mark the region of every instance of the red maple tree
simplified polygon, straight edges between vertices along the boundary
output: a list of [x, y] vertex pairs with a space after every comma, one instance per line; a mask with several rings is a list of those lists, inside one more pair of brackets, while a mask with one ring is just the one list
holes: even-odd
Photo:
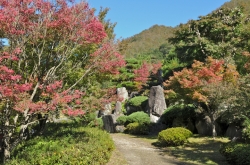
[[[119, 68], [125, 64], [123, 58], [116, 50], [115, 42], [109, 41], [103, 25], [94, 14], [95, 10], [90, 8], [86, 2], [74, 3], [73, 1], [63, 0], [52, 1], [48, 0], [0, 0], [0, 29], [1, 37], [7, 39], [9, 44], [6, 49], [1, 50], [0, 55], [1, 63], [0, 102], [3, 106], [1, 115], [1, 119], [2, 126], [1, 131], [4, 136], [4, 155], [5, 159], [9, 159], [11, 149], [14, 148], [18, 141], [22, 140], [28, 131], [28, 126], [35, 122], [37, 115], [60, 110], [64, 113], [70, 115], [82, 115], [86, 112], [81, 108], [81, 97], [84, 93], [82, 91], [75, 89], [76, 85], [91, 73], [100, 72], [110, 74], [116, 74]], [[63, 79], [67, 70], [73, 70], [77, 67], [81, 67], [82, 71], [80, 76], [77, 81], [66, 89], [64, 88]], [[20, 136], [11, 144], [10, 139], [16, 126], [20, 128]], [[11, 124], [9, 119], [14, 116], [16, 122]], [[41, 118], [46, 120], [45, 115]], [[72, 63], [69, 67], [69, 61]], [[16, 123], [21, 123], [20, 125], [16, 125]]]
[[207, 113], [210, 117], [212, 121], [213, 125], [213, 135], [215, 136], [216, 132], [215, 131], [215, 126], [214, 121], [218, 116], [220, 111], [219, 107], [223, 102], [223, 100], [226, 100], [229, 95], [228, 91], [232, 88], [236, 88], [239, 75], [234, 65], [225, 64], [223, 60], [219, 60], [208, 57], [205, 63], [195, 60], [190, 69], [185, 68], [181, 71], [177, 72], [166, 81], [164, 85], [167, 89], [165, 92], [169, 99], [178, 99], [176, 100], [182, 99], [189, 103], [196, 103], [200, 104], [205, 105]]
[[134, 80], [136, 83], [137, 87], [139, 90], [142, 89], [143, 85], [146, 85], [149, 80], [150, 80], [150, 76], [153, 75], [157, 75], [158, 70], [161, 68], [162, 64], [160, 62], [156, 63], [152, 63], [152, 64], [145, 62], [143, 62], [143, 63], [139, 69], [135, 69], [134, 71], [135, 77], [134, 75]]

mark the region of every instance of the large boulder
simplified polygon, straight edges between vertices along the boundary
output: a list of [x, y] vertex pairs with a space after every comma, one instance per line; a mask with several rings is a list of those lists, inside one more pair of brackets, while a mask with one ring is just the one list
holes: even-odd
[[[121, 102], [117, 101], [115, 109], [112, 113], [113, 114], [107, 113], [109, 114], [103, 114], [102, 117], [103, 122], [104, 126], [104, 128], [107, 132], [112, 133], [113, 133], [117, 132], [117, 128], [116, 127], [117, 123], [116, 121], [118, 117], [122, 115], [122, 111], [121, 109], [122, 107]], [[108, 110], [108, 111], [112, 111], [110, 110], [112, 109]], [[110, 105], [109, 103], [108, 105]], [[123, 129], [119, 129], [121, 130]], [[120, 132], [122, 131], [118, 131]]]
[[104, 128], [107, 132], [111, 133], [115, 133], [116, 131], [116, 123], [115, 125], [116, 121], [116, 116], [112, 114], [110, 115], [106, 115], [102, 116], [103, 124], [104, 124]]
[[123, 133], [125, 130], [126, 129], [124, 125], [116, 125], [115, 127], [115, 131], [118, 133]]
[[187, 122], [186, 128], [192, 132], [193, 134], [195, 131], [195, 126], [192, 121], [193, 120], [188, 119], [188, 124]]
[[159, 135], [157, 134], [163, 130], [167, 129], [168, 128], [167, 125], [163, 124], [160, 122], [156, 123], [150, 124], [149, 129], [149, 134], [154, 135]]
[[111, 103], [109, 103], [104, 106], [103, 114], [106, 115], [112, 114], [112, 107]]
[[139, 107], [134, 106], [130, 105], [126, 105], [126, 115], [129, 115], [135, 112], [140, 111], [141, 111], [141, 108]]
[[115, 107], [114, 114], [118, 116], [122, 114], [122, 103], [119, 101], [117, 101]]
[[[197, 118], [196, 123], [195, 121], [195, 126], [197, 130], [199, 135], [206, 136], [212, 136], [212, 124], [211, 120], [209, 116], [202, 116], [204, 117]], [[215, 127], [217, 135], [221, 135], [221, 131], [222, 132], [220, 127], [216, 121], [215, 123]]]
[[229, 139], [234, 141], [236, 140], [238, 141], [242, 140], [242, 129], [237, 126], [234, 124], [229, 124], [229, 125], [225, 134], [226, 137], [229, 137]]
[[158, 123], [160, 118], [160, 117], [150, 114], [150, 122], [153, 123]]
[[152, 86], [150, 90], [150, 92], [148, 102], [147, 111], [148, 113], [153, 115], [156, 116], [160, 117], [163, 113], [166, 108], [167, 108], [166, 105], [163, 89], [161, 86]]
[[97, 113], [97, 116], [98, 118], [104, 116], [104, 115], [108, 115], [112, 114], [112, 108], [111, 103], [109, 103], [105, 105], [103, 110], [99, 110]]
[[122, 88], [117, 88], [117, 95], [121, 102], [123, 102], [128, 99], [128, 92], [125, 87], [120, 87]]

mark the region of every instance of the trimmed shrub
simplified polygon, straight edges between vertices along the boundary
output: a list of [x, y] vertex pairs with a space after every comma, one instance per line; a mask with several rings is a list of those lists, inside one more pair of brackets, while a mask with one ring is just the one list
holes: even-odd
[[126, 110], [126, 104], [127, 103], [123, 102], [121, 104], [121, 109], [122, 113], [126, 115], [127, 111]]
[[177, 127], [175, 128], [171, 128], [161, 131], [158, 135], [158, 140], [162, 145], [167, 146], [176, 146], [183, 145], [187, 140], [187, 139], [193, 135], [192, 132], [187, 129], [181, 127]]
[[145, 125], [150, 124], [150, 119], [149, 115], [143, 112], [140, 111], [138, 112], [133, 113], [128, 116], [127, 116], [125, 125], [128, 125], [130, 123], [134, 123], [136, 122], [140, 124], [144, 124]]
[[127, 120], [127, 116], [121, 116], [117, 118], [116, 122], [121, 125], [124, 125], [125, 124]]
[[147, 102], [148, 98], [149, 97], [143, 96], [139, 96], [131, 98], [128, 102], [128, 105], [137, 106], [135, 107], [142, 106], [143, 103]]
[[185, 128], [181, 127], [176, 127], [176, 130], [177, 128], [179, 132], [180, 132], [187, 138], [191, 137], [193, 134], [191, 131]]
[[109, 161], [112, 151], [114, 148], [114, 144], [109, 134], [106, 132], [97, 128], [83, 127], [79, 126], [79, 123], [57, 123], [55, 124], [49, 124], [43, 136], [38, 136], [22, 143], [16, 147], [12, 154], [13, 155], [11, 159], [7, 164], [8, 165], [24, 164], [28, 165], [37, 164], [49, 165], [53, 164], [57, 165], [62, 164], [105, 164]]
[[125, 132], [131, 134], [139, 135], [142, 134], [142, 135], [144, 134], [148, 134], [149, 130], [149, 129], [148, 125], [142, 124], [140, 124], [136, 122], [135, 123], [131, 123], [127, 125]]
[[223, 144], [219, 150], [222, 155], [225, 156], [228, 163], [234, 165], [234, 164], [241, 165], [249, 165], [250, 163], [250, 144], [229, 142], [230, 143]]
[[161, 117], [161, 121], [167, 125], [169, 126], [167, 127], [172, 127], [173, 120], [176, 118], [181, 118], [185, 120], [187, 120], [189, 118], [191, 119], [195, 117], [196, 115], [195, 111], [195, 107], [191, 104], [186, 105], [182, 104], [179, 104], [171, 106], [166, 109]]

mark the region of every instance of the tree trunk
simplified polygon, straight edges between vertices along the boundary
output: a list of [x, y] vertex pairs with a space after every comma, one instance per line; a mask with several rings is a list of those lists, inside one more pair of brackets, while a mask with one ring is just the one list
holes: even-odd
[[10, 159], [10, 140], [12, 135], [12, 131], [10, 125], [10, 117], [11, 111], [10, 107], [9, 100], [6, 100], [6, 106], [4, 110], [4, 122], [2, 130], [3, 129], [2, 133], [3, 132], [2, 142], [3, 148], [3, 164]]
[[205, 104], [207, 109], [207, 113], [211, 120], [212, 128], [212, 135], [214, 139], [217, 135], [215, 122], [217, 115], [216, 114], [216, 110], [212, 109], [211, 106], [210, 104], [210, 106], [207, 104]]
[[212, 115], [210, 115], [212, 126], [212, 135], [214, 139], [217, 135], [215, 123], [215, 118], [213, 113]]
[[45, 130], [46, 122], [48, 119], [48, 114], [45, 114], [43, 117], [42, 114], [38, 114], [39, 126], [39, 131], [38, 129], [39, 133], [39, 134], [43, 134], [44, 128]]
[[5, 164], [10, 158], [10, 139], [11, 138], [8, 137], [4, 138], [4, 151], [3, 164]]

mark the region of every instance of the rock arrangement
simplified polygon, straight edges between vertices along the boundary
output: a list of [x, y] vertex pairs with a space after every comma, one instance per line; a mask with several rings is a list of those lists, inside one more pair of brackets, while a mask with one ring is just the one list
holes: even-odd
[[[147, 112], [150, 117], [150, 120], [152, 124], [152, 131], [156, 131], [156, 130], [160, 131], [167, 128], [167, 125], [162, 124], [161, 117], [163, 113], [167, 108], [164, 95], [163, 88], [159, 85], [157, 86], [152, 86], [150, 90], [147, 106], [145, 107], [144, 112]], [[98, 117], [102, 117], [102, 118], [104, 124], [104, 128], [108, 133], [123, 132], [126, 127], [117, 124], [116, 119], [122, 115], [124, 115], [122, 111], [122, 103], [129, 99], [127, 91], [125, 87], [117, 88], [117, 96], [120, 100], [116, 102], [114, 110], [110, 104], [105, 105], [104, 110], [98, 111]], [[203, 136], [212, 136], [212, 126], [210, 117], [206, 115], [197, 115], [194, 119], [185, 121], [183, 118], [177, 117], [173, 120], [172, 125], [174, 127], [185, 127], [191, 131]], [[217, 135], [224, 135], [228, 137], [233, 140], [237, 140], [242, 139], [242, 130], [236, 126], [232, 124], [228, 127], [222, 129], [220, 125], [216, 122], [216, 129]], [[126, 108], [126, 112], [131, 112], [138, 111], [134, 107], [128, 106]]]
[[128, 92], [125, 87], [120, 87], [122, 88], [117, 88], [117, 94], [118, 98], [122, 101], [120, 102], [123, 102], [129, 98], [128, 96]]
[[151, 122], [156, 123], [157, 123], [160, 117], [166, 109], [167, 108], [164, 95], [163, 88], [160, 86], [152, 86], [150, 90], [149, 98], [148, 102], [147, 111], [150, 116], [150, 118]]

